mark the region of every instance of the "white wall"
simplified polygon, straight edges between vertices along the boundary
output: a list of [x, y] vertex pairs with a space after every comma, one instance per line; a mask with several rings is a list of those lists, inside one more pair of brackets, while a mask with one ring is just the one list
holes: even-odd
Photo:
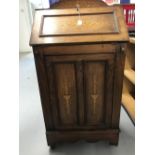
[[32, 51], [31, 47], [29, 45], [30, 36], [31, 32], [31, 28], [33, 20], [32, 7], [33, 9], [36, 8], [49, 8], [49, 1], [47, 0], [19, 0], [19, 8], [20, 6], [19, 11], [19, 51], [22, 52], [27, 52]]
[[20, 0], [19, 3], [19, 51], [22, 52], [28, 52], [32, 51], [31, 47], [29, 45], [30, 34], [31, 30], [31, 26], [29, 16], [28, 5], [28, 1], [26, 0]]
[[135, 3], [137, 1], [135, 0], [130, 0], [130, 3]]

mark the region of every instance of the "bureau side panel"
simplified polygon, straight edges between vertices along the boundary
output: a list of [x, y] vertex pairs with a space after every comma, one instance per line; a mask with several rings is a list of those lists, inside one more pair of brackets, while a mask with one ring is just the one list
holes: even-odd
[[112, 121], [112, 127], [115, 128], [119, 128], [120, 113], [121, 105], [122, 90], [123, 86], [124, 69], [125, 59], [125, 51], [124, 47], [121, 47], [121, 45], [118, 45], [116, 49], [115, 59], [115, 63], [114, 80], [114, 86], [113, 93], [114, 91], [113, 100], [113, 104]]
[[43, 112], [44, 120], [46, 128], [46, 130], [52, 130], [54, 126], [53, 123], [52, 112], [52, 108], [50, 104], [49, 88], [49, 84], [47, 78], [47, 73], [45, 65], [44, 58], [42, 54], [43, 51], [39, 48], [37, 48], [33, 47], [34, 56], [35, 60], [35, 64], [36, 68], [38, 81], [40, 94], [41, 99], [41, 103]]

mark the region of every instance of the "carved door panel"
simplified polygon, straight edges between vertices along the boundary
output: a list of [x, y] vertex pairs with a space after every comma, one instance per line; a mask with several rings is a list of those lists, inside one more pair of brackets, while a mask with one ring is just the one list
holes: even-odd
[[113, 78], [114, 54], [96, 54], [96, 55], [60, 56], [46, 56], [46, 68], [48, 76], [51, 104], [52, 113], [52, 118], [54, 122], [56, 128], [79, 128], [77, 129], [86, 128], [90, 128], [94, 126], [106, 127], [110, 125], [112, 112], [112, 92]]

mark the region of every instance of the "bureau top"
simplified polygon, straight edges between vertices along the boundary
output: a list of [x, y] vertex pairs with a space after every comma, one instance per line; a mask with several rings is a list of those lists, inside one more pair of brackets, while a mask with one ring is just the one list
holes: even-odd
[[40, 10], [36, 10], [35, 15], [34, 21], [32, 29], [30, 41], [30, 45], [34, 46], [35, 45], [44, 45], [49, 44], [53, 45], [62, 44], [80, 44], [93, 43], [116, 42], [124, 42], [128, 41], [128, 33], [126, 25], [122, 8], [120, 6], [116, 6], [110, 7], [106, 6], [108, 7], [90, 8], [86, 8], [64, 9], [56, 9]]

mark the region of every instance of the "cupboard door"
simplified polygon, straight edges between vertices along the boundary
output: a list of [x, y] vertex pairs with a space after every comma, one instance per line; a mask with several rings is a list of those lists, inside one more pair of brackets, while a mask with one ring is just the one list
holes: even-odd
[[86, 62], [84, 66], [85, 79], [85, 83], [86, 101], [86, 119], [88, 124], [96, 125], [97, 124], [102, 122], [104, 118], [105, 110], [104, 94], [105, 76], [105, 66], [104, 62]]
[[84, 78], [85, 98], [85, 110], [86, 124], [89, 125], [97, 125], [105, 127], [107, 127], [109, 126], [111, 122], [112, 108], [112, 97], [113, 93], [112, 89], [113, 85], [113, 59], [109, 60], [91, 61], [85, 61], [84, 64]]
[[63, 129], [71, 128], [80, 129], [88, 129], [96, 127], [104, 128], [110, 126], [111, 122], [112, 110], [113, 83], [113, 81], [114, 54], [97, 54], [93, 55], [80, 55], [74, 56], [76, 55], [64, 56], [47, 56], [46, 63], [47, 61], [47, 68], [48, 78], [50, 89], [51, 103], [53, 111], [53, 120], [56, 128]]
[[63, 64], [55, 64], [54, 66], [55, 74], [55, 78], [57, 93], [59, 107], [60, 113], [60, 117], [63, 124], [71, 124], [75, 123], [77, 118], [76, 111], [76, 88], [75, 73], [74, 64], [65, 64], [61, 63]]
[[75, 125], [77, 121], [77, 104], [76, 99], [77, 101], [76, 90], [76, 85], [75, 68], [74, 63], [58, 63], [50, 62], [47, 67], [49, 86], [50, 84], [50, 90], [51, 102], [53, 110], [53, 116], [55, 127], [58, 128], [62, 126], [68, 126]]

